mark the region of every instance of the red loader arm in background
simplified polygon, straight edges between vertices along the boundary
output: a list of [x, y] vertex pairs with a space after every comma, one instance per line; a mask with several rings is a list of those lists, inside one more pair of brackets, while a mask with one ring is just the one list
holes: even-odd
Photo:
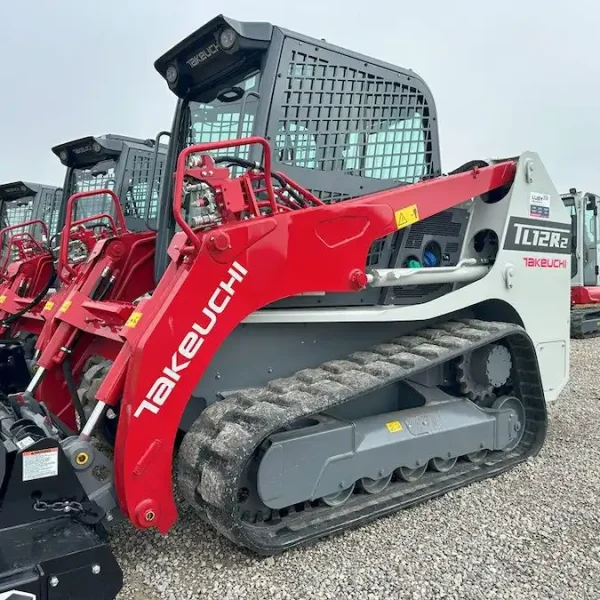
[[[87, 247], [90, 252], [98, 239], [90, 232], [91, 236], [86, 236], [83, 228], [77, 231], [78, 227], [90, 222], [105, 219], [109, 221], [113, 236], [124, 234], [127, 230], [125, 221], [119, 199], [113, 190], [106, 189], [74, 193], [69, 199], [66, 208], [66, 217], [63, 231], [67, 236], [61, 236], [57, 270], [59, 279], [64, 283], [68, 283], [76, 274], [76, 269], [68, 263], [69, 242], [75, 234]], [[82, 199], [98, 195], [107, 195], [111, 198], [117, 218], [118, 226], [111, 214], [104, 213], [90, 216], [73, 221], [73, 211], [76, 202]], [[109, 236], [104, 232], [101, 237], [105, 239]]]
[[[21, 331], [41, 335], [48, 318], [54, 314], [53, 308], [58, 304], [57, 309], [61, 304], [66, 285], [73, 279], [80, 265], [74, 267], [68, 264], [68, 252], [71, 241], [75, 240], [84, 246], [89, 254], [98, 239], [107, 237], [106, 231], [98, 237], [90, 230], [83, 228], [83, 223], [104, 218], [109, 220], [114, 235], [124, 231], [125, 221], [117, 198], [111, 190], [104, 189], [75, 194], [68, 200], [65, 226], [62, 233], [68, 232], [66, 243], [62, 244], [56, 272], [54, 266], [54, 260], [50, 249], [44, 248], [28, 233], [20, 233], [10, 239], [7, 257], [3, 257], [3, 267], [10, 258], [10, 243], [18, 247], [20, 262], [11, 264], [1, 271], [10, 283], [10, 288], [3, 303], [0, 307], [0, 335], [7, 333], [7, 327], [1, 327], [2, 320], [15, 315], [19, 318], [13, 320], [10, 333], [14, 337]], [[72, 209], [79, 198], [108, 194], [116, 205], [116, 211], [119, 227], [116, 226], [113, 217], [107, 214], [95, 215], [72, 223]], [[45, 302], [43, 297], [38, 299], [38, 295], [52, 284], [56, 273], [64, 286]], [[21, 228], [33, 224], [40, 226], [44, 235], [48, 238], [47, 226], [40, 220], [34, 220], [3, 229], [0, 233], [0, 248], [4, 233], [12, 229]], [[37, 347], [43, 347], [46, 338], [42, 336], [42, 341], [38, 340]], [[25, 243], [29, 246], [27, 251], [21, 248]]]
[[[65, 211], [65, 223], [62, 230], [57, 263], [57, 275], [62, 285], [43, 307], [41, 311], [41, 315], [45, 323], [36, 344], [36, 348], [41, 351], [52, 336], [56, 326], [53, 320], [58, 310], [62, 307], [71, 285], [76, 285], [90, 274], [94, 259], [100, 254], [100, 247], [94, 253], [95, 244], [108, 236], [95, 234], [84, 227], [84, 223], [104, 218], [108, 219], [112, 229], [113, 235], [117, 236], [126, 232], [125, 222], [120, 203], [115, 193], [109, 189], [98, 189], [73, 194], [68, 200]], [[117, 217], [118, 227], [112, 216], [106, 213], [94, 215], [73, 222], [73, 212], [77, 202], [85, 198], [108, 195], [113, 203]], [[87, 252], [84, 262], [72, 266], [69, 262], [69, 248], [73, 242], [81, 244]]]
[[[21, 313], [34, 303], [40, 294], [42, 299], [52, 283], [54, 276], [53, 258], [50, 250], [39, 243], [30, 232], [22, 231], [10, 236], [6, 246], [6, 250], [1, 259], [0, 270], [0, 324], [0, 337], [10, 333], [13, 337], [19, 332], [15, 330], [15, 325]], [[4, 240], [9, 232], [31, 226], [39, 227], [43, 235], [48, 239], [48, 232], [46, 224], [42, 220], [35, 219], [4, 228], [0, 232], [0, 248], [2, 248]], [[34, 322], [22, 330], [37, 334], [41, 328], [41, 322]], [[16, 252], [17, 260], [10, 262], [11, 255], [13, 248]]]
[[[7, 250], [0, 255], [0, 278], [4, 280], [10, 275], [9, 270], [10, 258], [11, 254], [10, 250], [12, 246], [17, 250], [18, 256], [18, 263], [26, 260], [34, 255], [47, 253], [47, 250], [28, 232], [24, 231], [13, 234], [9, 239], [7, 245]], [[8, 232], [32, 226], [40, 226], [42, 233], [48, 240], [48, 230], [46, 225], [41, 219], [34, 219], [6, 227], [0, 230], [0, 253], [4, 244], [4, 240]]]
[[[308, 208], [301, 208], [303, 202], [289, 201], [287, 207], [279, 207], [272, 184], [269, 142], [259, 137], [242, 140], [198, 145], [185, 149], [178, 158], [173, 201], [174, 216], [183, 231], [175, 235], [168, 250], [172, 261], [151, 298], [140, 303], [120, 333], [126, 341], [97, 393], [97, 410], [121, 402], [115, 453], [115, 482], [121, 509], [137, 527], [156, 527], [165, 534], [178, 517], [172, 493], [172, 460], [176, 435], [187, 401], [222, 342], [241, 321], [257, 310], [283, 298], [307, 292], [352, 292], [367, 285], [365, 267], [367, 254], [374, 241], [408, 225], [513, 181], [517, 165], [513, 161], [393, 189], [326, 206], [311, 194], [284, 178]], [[272, 216], [261, 215], [253, 184], [259, 176], [248, 173], [234, 180], [224, 176], [208, 156], [203, 156], [202, 168], [185, 169], [189, 154], [256, 143], [263, 146], [265, 164], [262, 178], [270, 206], [282, 211]], [[204, 232], [193, 232], [180, 214], [184, 176], [205, 180], [215, 191], [215, 198], [221, 212], [223, 225]], [[241, 211], [247, 211], [252, 218], [240, 220]], [[310, 257], [319, 256], [318, 268]]]
[[[69, 361], [69, 369], [76, 382], [90, 357], [96, 355], [113, 360], [122, 346], [122, 338], [117, 334], [133, 308], [131, 302], [154, 288], [153, 262], [155, 241], [155, 232], [129, 232], [127, 228], [119, 199], [113, 191], [106, 189], [75, 193], [67, 202], [66, 218], [60, 245], [57, 271], [62, 282], [61, 288], [46, 304], [41, 312], [46, 321], [35, 346], [41, 352], [37, 362], [45, 371], [34, 396], [43, 399], [53, 413], [72, 429], [77, 429], [70, 391], [61, 368], [65, 360]], [[93, 215], [73, 221], [72, 215], [76, 202], [83, 198], [105, 194], [110, 196], [115, 208], [116, 220], [107, 213]], [[85, 244], [88, 253], [84, 261], [74, 266], [69, 263], [69, 248], [74, 239]], [[84, 224], [106, 218], [109, 223], [109, 229], [95, 235], [87, 229], [80, 229]]]

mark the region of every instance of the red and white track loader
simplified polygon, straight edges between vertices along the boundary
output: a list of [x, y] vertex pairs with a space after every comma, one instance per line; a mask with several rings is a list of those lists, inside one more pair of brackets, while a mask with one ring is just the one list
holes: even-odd
[[[496, 161], [473, 161], [446, 175], [441, 172], [436, 109], [429, 89], [415, 73], [266, 23], [240, 23], [219, 15], [154, 63], [178, 98], [168, 152], [152, 258], [155, 284], [133, 301], [92, 298], [100, 261], [53, 315], [54, 332], [39, 355], [38, 368], [25, 394], [8, 399], [3, 410], [38, 428], [20, 448], [7, 431], [4, 451], [11, 460], [3, 479], [14, 487], [24, 526], [12, 534], [31, 540], [31, 530], [62, 527], [75, 540], [88, 533], [87, 543], [69, 552], [66, 541], [57, 563], [45, 568], [35, 584], [42, 587], [53, 577], [88, 599], [113, 598], [122, 577], [102, 534], [121, 519], [166, 533], [178, 518], [172, 483], [175, 465], [177, 488], [199, 515], [229, 539], [260, 554], [277, 553], [369, 521], [468, 484], [502, 474], [537, 454], [546, 437], [547, 404], [558, 396], [569, 376], [570, 218], [537, 153]], [[94, 250], [107, 267], [126, 251], [116, 240], [100, 241]], [[78, 401], [61, 392], [57, 374], [67, 357]], [[540, 194], [548, 197], [548, 219], [531, 216], [531, 205]], [[114, 445], [110, 458], [91, 442], [98, 433]], [[58, 415], [76, 431], [67, 437], [53, 423]], [[78, 423], [74, 411], [79, 401], [84, 409]], [[539, 290], [544, 290], [544, 313], [540, 312]], [[44, 559], [26, 555], [22, 564]], [[0, 547], [9, 530], [0, 529]]]

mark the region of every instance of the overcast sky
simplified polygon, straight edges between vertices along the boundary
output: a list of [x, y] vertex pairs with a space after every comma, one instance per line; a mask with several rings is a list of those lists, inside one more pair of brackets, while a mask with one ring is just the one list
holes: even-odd
[[0, 0], [0, 183], [20, 179], [62, 185], [64, 169], [50, 150], [52, 145], [87, 135], [113, 133], [152, 138], [159, 129], [169, 129], [176, 100], [152, 65], [155, 58], [220, 12], [234, 19], [268, 21], [414, 70], [426, 80], [436, 100], [440, 129], [443, 170], [448, 171], [469, 159], [514, 155], [526, 150], [538, 151], [560, 192], [572, 187], [600, 192], [600, 66], [597, 27], [600, 16], [598, 0], [475, 2], [471, 0], [388, 0], [383, 2], [348, 0], [263, 0], [259, 2], [233, 0], [211, 3], [194, 0], [40, 0], [20, 1]]

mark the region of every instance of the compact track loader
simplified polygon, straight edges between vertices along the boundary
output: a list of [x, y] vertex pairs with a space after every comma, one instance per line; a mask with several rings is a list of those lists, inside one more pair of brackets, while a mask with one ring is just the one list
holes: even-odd
[[[0, 391], [4, 392], [22, 389], [29, 379], [25, 357], [31, 353], [33, 341], [25, 332], [11, 331], [11, 327], [32, 299], [42, 300], [52, 285], [53, 273], [52, 257], [48, 249], [50, 238], [56, 231], [59, 208], [62, 200], [62, 188], [41, 184], [17, 181], [0, 185], [0, 338], [6, 339], [7, 343], [0, 342]], [[26, 299], [23, 304], [15, 304], [15, 296]]]
[[[67, 168], [64, 183], [65, 194], [52, 193], [52, 198], [58, 198], [48, 219], [50, 232], [41, 218], [49, 212], [29, 207], [29, 212], [11, 212], [7, 216], [17, 223], [0, 231], [0, 246], [7, 240], [7, 258], [0, 262], [2, 280], [0, 288], [0, 391], [24, 390], [28, 382], [26, 362], [34, 355], [36, 344], [48, 318], [58, 306], [81, 265], [92, 251], [97, 240], [131, 231], [144, 231], [154, 227], [159, 185], [166, 149], [158, 140], [145, 140], [109, 134], [104, 136], [82, 138], [56, 146], [53, 151]], [[68, 219], [68, 239], [60, 247], [61, 230]], [[80, 195], [67, 216], [67, 202], [74, 193]], [[123, 206], [117, 206], [113, 199], [114, 189], [123, 201]], [[49, 333], [36, 345], [39, 351]], [[23, 226], [17, 218], [30, 218]], [[50, 195], [43, 188], [40, 194]]]
[[581, 338], [596, 336], [600, 331], [600, 248], [598, 210], [598, 196], [592, 193], [579, 191], [573, 188], [566, 194], [562, 194], [561, 197], [571, 216], [572, 224], [571, 267], [571, 338]]
[[[18, 181], [0, 185], [0, 228], [15, 227], [26, 221], [34, 220], [46, 223], [50, 235], [54, 234], [56, 230], [59, 208], [62, 198], [62, 188], [43, 184]], [[39, 228], [33, 227], [27, 229], [35, 238], [39, 233]]]
[[[208, 523], [234, 542], [263, 555], [281, 552], [507, 471], [538, 453], [546, 438], [547, 404], [556, 398], [568, 380], [571, 225], [568, 212], [538, 156], [530, 151], [509, 159], [470, 162], [448, 174], [441, 173], [436, 109], [429, 89], [415, 73], [266, 23], [241, 23], [219, 15], [154, 63], [178, 99], [171, 135], [151, 261], [156, 283], [146, 281], [148, 260], [134, 301], [95, 296], [103, 273], [116, 273], [119, 258], [131, 251], [117, 239], [99, 240], [85, 264], [89, 270], [49, 320], [55, 331], [39, 355], [38, 367], [24, 394], [9, 397], [3, 410], [36, 433], [36, 438], [3, 429], [7, 458], [3, 487], [12, 486], [23, 526], [0, 531], [0, 549], [8, 534], [30, 541], [33, 530], [64, 529], [63, 546], [50, 544], [13, 560], [13, 580], [0, 579], [5, 588], [50, 590], [57, 597], [113, 598], [122, 583], [104, 534], [121, 519], [166, 533], [177, 519], [172, 483], [174, 459], [179, 491]], [[67, 357], [78, 394], [71, 402], [52, 375]], [[530, 217], [539, 194], [549, 198], [548, 220]], [[98, 433], [114, 446], [111, 460], [91, 442]], [[556, 318], [545, 318], [535, 298], [544, 289], [544, 309]], [[71, 526], [78, 532], [69, 539], [85, 539], [79, 547], [67, 548]], [[33, 564], [37, 576], [28, 589], [24, 572]]]

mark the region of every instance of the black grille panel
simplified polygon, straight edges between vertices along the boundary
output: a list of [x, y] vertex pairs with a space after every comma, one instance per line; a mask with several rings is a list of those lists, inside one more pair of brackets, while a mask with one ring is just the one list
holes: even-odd
[[456, 242], [448, 242], [445, 247], [445, 253], [455, 253], [459, 251], [459, 244]]
[[427, 285], [420, 285], [400, 287], [392, 287], [393, 294], [396, 299], [420, 299], [426, 295], [432, 295], [436, 294], [445, 287], [445, 284], [431, 284]]
[[349, 194], [345, 194], [340, 192], [319, 190], [312, 189], [311, 192], [312, 193], [325, 203], [330, 204], [345, 200], [351, 197]]
[[283, 95], [282, 111], [276, 143], [280, 161], [290, 165], [326, 171], [335, 171], [376, 179], [394, 179], [411, 183], [418, 181], [433, 171], [429, 107], [423, 92], [407, 83], [392, 81], [363, 69], [337, 64], [333, 60], [294, 50], [286, 73], [286, 85]]
[[366, 267], [373, 267], [380, 262], [385, 249], [386, 239], [385, 237], [374, 242], [371, 247], [368, 253]]
[[419, 222], [411, 227], [408, 234], [406, 244], [406, 248], [418, 249], [422, 247], [424, 235], [458, 237], [461, 231], [461, 223], [452, 220], [453, 216], [452, 213], [447, 211], [432, 216], [425, 220]]
[[152, 155], [135, 153], [131, 162], [131, 170], [129, 178], [129, 184], [126, 190], [126, 198], [124, 210], [125, 216], [140, 219], [145, 218], [146, 204], [148, 200], [149, 185], [152, 185], [150, 201], [149, 218], [152, 219], [156, 218], [158, 210], [160, 184], [162, 180], [164, 161], [164, 156], [160, 154], [158, 156], [154, 180], [151, 184], [152, 172], [153, 174], [154, 158]]
[[7, 226], [10, 226], [18, 224], [32, 219], [33, 213], [33, 202], [31, 198], [27, 199], [28, 200], [10, 202], [6, 203], [5, 217]]
[[[70, 195], [79, 192], [86, 192], [95, 190], [106, 189], [115, 190], [116, 172], [115, 164], [111, 164], [103, 172], [95, 173], [93, 168], [78, 169], [74, 174], [74, 180], [70, 191]], [[114, 210], [111, 198], [105, 194], [101, 194], [88, 197], [80, 198], [75, 205], [73, 220], [82, 219], [97, 214], [102, 214], [107, 213], [114, 216]], [[88, 223], [89, 226], [103, 221], [101, 220]]]
[[48, 189], [44, 189], [41, 194], [40, 201], [41, 206], [40, 207], [39, 213], [48, 226], [48, 231], [51, 238], [56, 232], [62, 196], [62, 192]]
[[[458, 263], [469, 216], [468, 211], [460, 208], [452, 208], [423, 220], [400, 232], [396, 241], [396, 253], [392, 260], [393, 266], [400, 268], [406, 267], [409, 259], [419, 261], [421, 265], [425, 265], [425, 251], [430, 252], [439, 259], [438, 266], [452, 266]], [[383, 290], [383, 303], [388, 304], [411, 304], [425, 302], [446, 293], [452, 289], [452, 285], [442, 284], [423, 284], [407, 286], [396, 286]]]

